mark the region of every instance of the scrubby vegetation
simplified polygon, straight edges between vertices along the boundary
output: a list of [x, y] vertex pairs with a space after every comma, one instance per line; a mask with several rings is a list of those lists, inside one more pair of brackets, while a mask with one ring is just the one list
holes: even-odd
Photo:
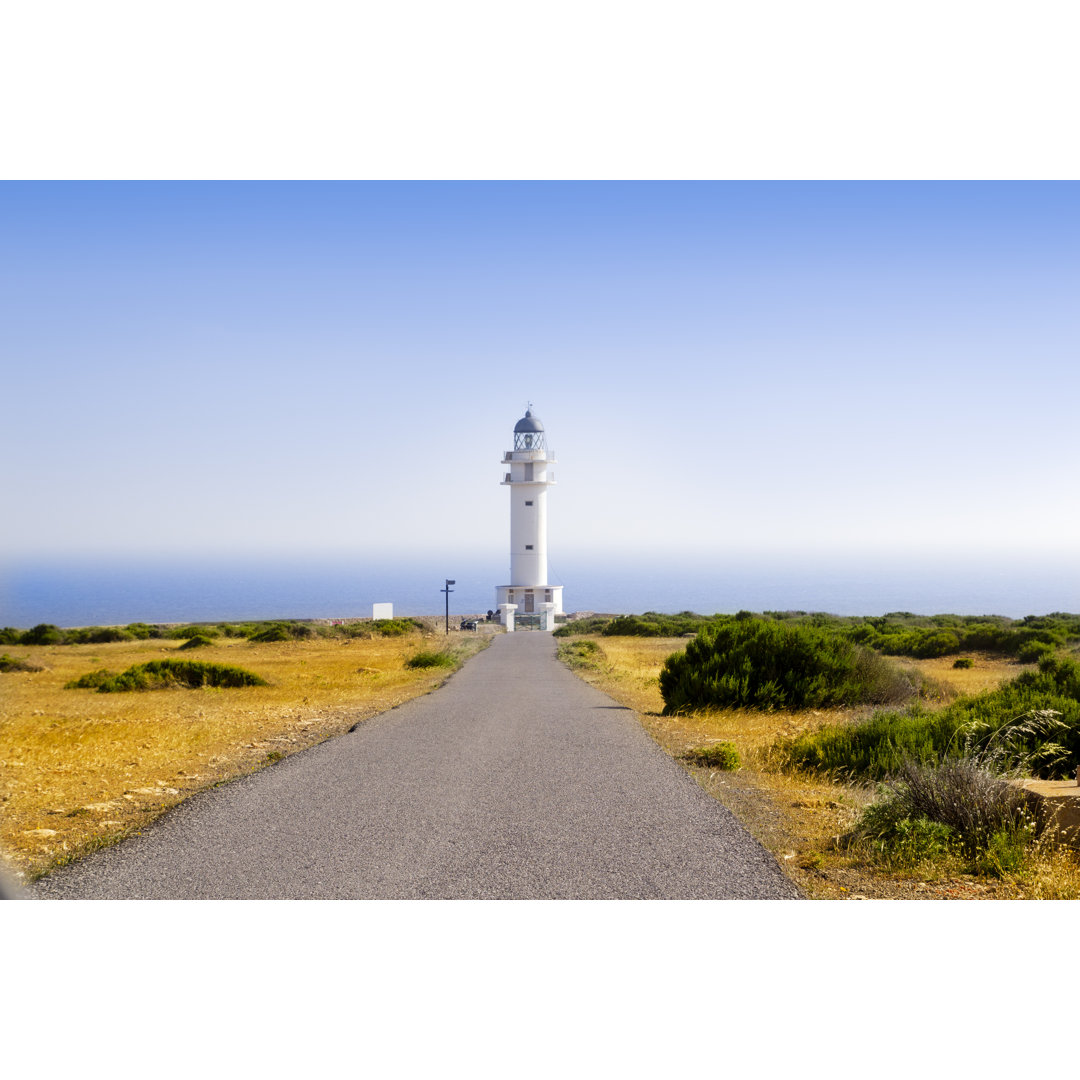
[[1021, 790], [1003, 780], [975, 754], [928, 765], [905, 762], [884, 787], [884, 797], [866, 808], [855, 831], [856, 838], [868, 842], [885, 861], [900, 866], [912, 866], [954, 853], [974, 862], [976, 871], [994, 874], [1019, 870], [1027, 847], [1037, 834], [1037, 822]]
[[610, 636], [676, 637], [693, 635], [705, 627], [729, 620], [729, 615], [702, 616], [687, 610], [674, 615], [646, 611], [643, 615], [609, 616], [595, 616], [566, 623], [554, 631], [554, 636], [562, 638], [586, 634], [599, 634]]
[[182, 651], [209, 646], [213, 644], [213, 640], [209, 637], [200, 634], [196, 634], [187, 639], [178, 651]]
[[213, 638], [220, 635], [220, 629], [212, 626], [194, 624], [170, 629], [161, 635], [171, 639], [191, 639], [197, 637]]
[[91, 673], [66, 684], [66, 688], [77, 689], [92, 688], [102, 693], [158, 690], [179, 687], [194, 688], [203, 687], [230, 688], [267, 685], [267, 681], [255, 674], [234, 666], [195, 661], [165, 659], [133, 665], [118, 675], [103, 669]]
[[703, 767], [728, 771], [737, 770], [740, 766], [740, 758], [736, 746], [731, 741], [723, 741], [715, 743], [691, 748], [683, 754], [683, 758], [690, 763]]
[[666, 714], [709, 708], [737, 707], [798, 709], [842, 704], [883, 703], [907, 700], [918, 691], [912, 679], [873, 652], [823, 628], [810, 625], [789, 625], [753, 617], [733, 619], [702, 630], [683, 652], [670, 657], [660, 672], [660, 688]]
[[597, 616], [568, 623], [554, 632], [559, 638], [584, 634], [673, 637], [697, 633], [704, 629], [732, 621], [763, 619], [789, 626], [813, 626], [833, 633], [887, 655], [927, 658], [977, 651], [1017, 657], [1021, 662], [1035, 662], [1043, 655], [1070, 642], [1080, 641], [1080, 616], [1061, 612], [1015, 620], [1002, 616], [916, 615], [902, 611], [874, 617], [849, 617], [801, 611], [768, 611], [759, 616], [745, 610], [733, 615], [705, 616], [686, 611], [671, 616], [648, 611], [642, 615]]
[[212, 640], [219, 637], [248, 639], [258, 643], [307, 639], [316, 636], [327, 638], [348, 638], [395, 637], [426, 629], [422, 621], [413, 617], [381, 620], [363, 620], [346, 624], [328, 624], [297, 620], [276, 620], [238, 623], [194, 624], [179, 626], [155, 625], [139, 622], [125, 626], [87, 627], [63, 629], [52, 624], [40, 624], [26, 631], [9, 627], [0, 629], [0, 645], [68, 645], [104, 643], [155, 638], [189, 640], [198, 637]]
[[371, 630], [376, 634], [387, 637], [396, 637], [423, 629], [423, 624], [414, 618], [398, 618], [375, 620], [369, 624]]
[[1071, 776], [1080, 760], [1080, 668], [1075, 661], [1045, 658], [1037, 671], [1026, 672], [995, 690], [962, 698], [936, 712], [917, 706], [904, 710], [879, 712], [861, 723], [832, 725], [778, 747], [785, 766], [878, 781], [910, 764], [930, 764], [996, 747], [995, 765], [999, 768], [1025, 768], [1038, 777], [1057, 778]]
[[458, 663], [454, 655], [446, 651], [426, 650], [420, 650], [405, 661], [405, 668], [420, 669], [438, 667], [454, 667]]
[[39, 672], [45, 669], [41, 666], [31, 662], [12, 657], [6, 654], [0, 655], [0, 672]]
[[596, 666], [604, 657], [603, 651], [597, 643], [588, 639], [581, 638], [559, 643], [557, 649], [558, 658], [572, 668], [589, 667]]

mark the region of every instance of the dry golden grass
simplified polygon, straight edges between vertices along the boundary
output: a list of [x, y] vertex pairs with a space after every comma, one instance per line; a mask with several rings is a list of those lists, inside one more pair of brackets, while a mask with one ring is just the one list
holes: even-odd
[[[883, 897], [977, 898], [982, 897], [1071, 897], [1080, 895], [1080, 865], [1069, 853], [1049, 852], [1037, 857], [1027, 878], [987, 883], [965, 876], [927, 883], [915, 875], [885, 874], [836, 849], [835, 839], [850, 830], [875, 792], [870, 788], [781, 772], [770, 767], [767, 751], [778, 739], [792, 737], [826, 724], [854, 720], [870, 713], [868, 708], [768, 712], [742, 709], [709, 710], [687, 716], [665, 717], [657, 677], [666, 657], [686, 647], [683, 639], [589, 636], [602, 650], [594, 664], [575, 667], [577, 674], [638, 714], [644, 727], [661, 747], [678, 759], [690, 748], [724, 740], [735, 744], [744, 765], [736, 772], [722, 772], [685, 765], [703, 788], [735, 812], [753, 835], [768, 848], [805, 892], [814, 898]], [[1025, 669], [1019, 664], [993, 656], [978, 656], [972, 669], [952, 669], [952, 658], [898, 661], [941, 683], [945, 699], [994, 687]]]
[[[118, 672], [133, 664], [175, 655], [182, 642], [154, 640], [78, 646], [10, 647], [8, 653], [44, 666], [40, 673], [0, 673], [0, 851], [14, 875], [26, 879], [139, 829], [163, 811], [197, 791], [261, 767], [440, 685], [449, 670], [407, 670], [403, 662], [420, 647], [441, 647], [445, 639], [415, 633], [402, 638], [322, 639], [262, 644], [224, 638], [207, 647], [183, 652], [182, 657], [239, 666], [266, 678], [270, 686], [229, 689], [176, 689], [137, 693], [100, 694], [92, 690], [64, 690], [65, 682], [101, 667]], [[451, 633], [452, 648], [465, 657], [491, 639]]]
[[1036, 670], [1036, 664], [1022, 665], [1014, 661], [990, 654], [968, 654], [974, 661], [973, 668], [959, 669], [953, 667], [954, 656], [923, 660], [902, 658], [903, 665], [915, 667], [926, 676], [952, 686], [958, 694], [975, 694], [995, 688], [1004, 681], [1015, 677], [1025, 670]]

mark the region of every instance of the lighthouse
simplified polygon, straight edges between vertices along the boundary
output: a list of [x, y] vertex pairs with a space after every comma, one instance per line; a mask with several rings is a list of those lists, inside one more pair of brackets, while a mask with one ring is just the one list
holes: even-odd
[[547, 445], [544, 427], [540, 419], [532, 414], [530, 407], [514, 427], [513, 449], [504, 454], [502, 463], [508, 468], [501, 483], [510, 488], [511, 506], [511, 555], [510, 584], [497, 586], [496, 602], [500, 621], [509, 632], [515, 629], [515, 621], [527, 616], [529, 623], [537, 622], [541, 629], [554, 629], [555, 615], [563, 613], [562, 587], [548, 584], [547, 531], [547, 491], [556, 480], [549, 468], [556, 460]]

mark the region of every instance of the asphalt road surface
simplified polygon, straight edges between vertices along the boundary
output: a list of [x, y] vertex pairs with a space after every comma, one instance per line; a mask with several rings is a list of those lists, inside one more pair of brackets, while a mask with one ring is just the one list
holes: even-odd
[[764, 849], [645, 734], [631, 713], [580, 680], [555, 659], [555, 643], [549, 633], [525, 632], [499, 636], [440, 689], [366, 722], [353, 733], [322, 743], [258, 773], [190, 798], [138, 836], [43, 878], [29, 891], [39, 898], [121, 899], [676, 898], [798, 898], [798, 891]]

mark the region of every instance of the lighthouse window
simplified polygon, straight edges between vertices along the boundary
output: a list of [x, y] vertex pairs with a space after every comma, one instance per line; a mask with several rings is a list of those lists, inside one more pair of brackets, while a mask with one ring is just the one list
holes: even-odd
[[529, 506], [529, 507], [533, 506], [533, 501], [529, 500], [525, 500], [525, 506]]
[[526, 550], [533, 550], [534, 545], [526, 545]]

